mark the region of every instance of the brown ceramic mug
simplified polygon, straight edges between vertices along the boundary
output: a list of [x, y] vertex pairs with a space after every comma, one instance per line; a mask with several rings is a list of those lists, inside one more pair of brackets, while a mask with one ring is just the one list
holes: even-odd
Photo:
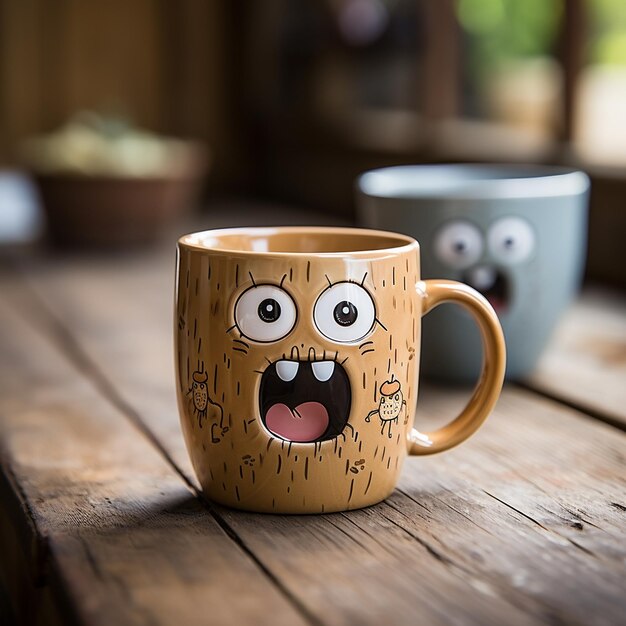
[[[420, 280], [418, 242], [407, 236], [388, 232], [350, 228], [288, 227], [213, 230], [181, 237], [178, 247], [175, 322], [177, 392], [182, 428], [195, 471], [209, 500], [245, 510], [280, 513], [319, 513], [359, 508], [384, 500], [393, 490], [407, 454], [433, 454], [457, 445], [474, 433], [492, 409], [501, 391], [505, 364], [505, 347], [501, 329], [494, 311], [482, 296], [464, 284], [445, 280]], [[481, 331], [484, 352], [482, 375], [465, 409], [445, 427], [426, 434], [414, 429], [414, 410], [417, 398], [421, 317], [441, 302], [456, 302], [470, 312]]]

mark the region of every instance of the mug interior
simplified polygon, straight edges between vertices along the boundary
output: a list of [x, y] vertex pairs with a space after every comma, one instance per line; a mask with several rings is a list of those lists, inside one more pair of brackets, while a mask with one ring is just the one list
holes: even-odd
[[469, 198], [494, 198], [537, 197], [574, 195], [586, 192], [589, 186], [588, 177], [581, 171], [558, 167], [522, 165], [482, 165], [461, 164], [457, 165], [415, 165], [384, 168], [363, 173], [358, 180], [358, 186], [361, 192], [369, 196], [388, 198], [436, 198], [440, 197]]
[[193, 248], [225, 252], [257, 254], [262, 253], [292, 255], [365, 253], [375, 251], [392, 250], [396, 251], [418, 245], [414, 239], [408, 236], [390, 232], [353, 228], [295, 227], [261, 228], [220, 229], [190, 234], [181, 238], [179, 243]]

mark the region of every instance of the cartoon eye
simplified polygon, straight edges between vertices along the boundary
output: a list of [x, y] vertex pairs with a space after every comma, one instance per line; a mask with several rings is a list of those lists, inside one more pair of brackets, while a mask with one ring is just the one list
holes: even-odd
[[500, 219], [493, 224], [488, 231], [487, 238], [489, 249], [492, 255], [499, 261], [503, 263], [518, 263], [529, 258], [534, 249], [535, 243], [535, 237], [533, 229], [527, 221], [518, 217], [506, 217]]
[[399, 400], [399, 396], [397, 393], [394, 398], [397, 402]]
[[235, 305], [235, 323], [243, 335], [252, 340], [260, 342], [271, 342], [279, 340], [288, 334], [294, 327], [297, 317], [297, 310], [294, 302], [287, 292], [277, 286], [265, 284], [251, 287], [241, 294]]
[[381, 399], [381, 403], [385, 404], [383, 403], [385, 403], [385, 399], [383, 396]]
[[194, 382], [193, 384], [193, 388], [196, 389], [197, 389], [197, 383]]
[[434, 247], [435, 254], [441, 262], [455, 269], [464, 269], [475, 263], [481, 257], [483, 250], [483, 238], [480, 230], [469, 222], [458, 220], [444, 225], [435, 236]]
[[350, 282], [340, 282], [329, 287], [319, 296], [314, 308], [314, 321], [319, 331], [325, 336], [333, 341], [345, 343], [358, 341], [370, 332], [375, 322], [375, 305], [370, 295], [361, 285]]

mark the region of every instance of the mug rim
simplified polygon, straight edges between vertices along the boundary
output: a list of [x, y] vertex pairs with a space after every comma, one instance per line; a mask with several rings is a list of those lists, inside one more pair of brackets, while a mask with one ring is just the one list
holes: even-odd
[[[192, 251], [223, 255], [238, 255], [246, 257], [277, 257], [281, 258], [296, 257], [331, 258], [346, 257], [356, 258], [380, 255], [401, 254], [413, 251], [419, 251], [419, 243], [413, 237], [393, 231], [352, 227], [310, 226], [255, 226], [251, 227], [219, 228], [185, 234], [178, 239], [178, 247]], [[308, 251], [254, 250], [235, 247], [220, 247], [207, 245], [207, 240], [217, 241], [221, 237], [229, 236], [266, 237], [289, 234], [294, 235], [341, 236], [362, 238], [366, 240], [396, 241], [398, 245], [386, 245], [379, 247], [366, 246], [361, 249], [353, 249], [330, 251]]]
[[[513, 199], [567, 196], [585, 193], [590, 187], [589, 177], [582, 170], [562, 166], [490, 163], [478, 164], [461, 163], [457, 164], [425, 164], [401, 165], [368, 170], [357, 177], [356, 184], [358, 191], [366, 197], [394, 200], [429, 199], [437, 200], [452, 199], [458, 200]], [[447, 174], [447, 180], [440, 182], [432, 181], [435, 174]]]

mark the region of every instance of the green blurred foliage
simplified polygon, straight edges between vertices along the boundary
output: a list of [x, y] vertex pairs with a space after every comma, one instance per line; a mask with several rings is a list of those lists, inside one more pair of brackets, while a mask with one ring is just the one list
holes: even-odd
[[[472, 75], [479, 78], [502, 62], [525, 58], [552, 55], [566, 0], [456, 0], [457, 18], [468, 39], [468, 60]], [[626, 0], [587, 0], [588, 38], [587, 58], [590, 63], [617, 65], [626, 65]]]
[[612, 65], [626, 65], [626, 0], [588, 0], [588, 6], [590, 21], [590, 40], [588, 53], [589, 61], [593, 63]]
[[516, 59], [549, 55], [552, 51], [558, 30], [558, 24], [563, 12], [563, 0], [457, 0], [457, 17], [468, 39], [470, 65], [479, 75], [501, 62]]

